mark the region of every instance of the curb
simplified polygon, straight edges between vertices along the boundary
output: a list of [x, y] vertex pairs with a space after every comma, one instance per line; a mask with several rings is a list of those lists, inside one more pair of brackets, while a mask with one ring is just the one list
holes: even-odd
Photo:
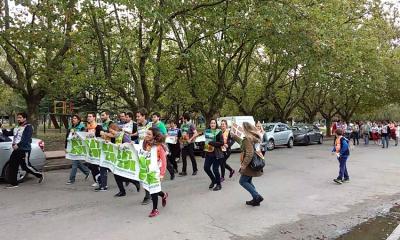
[[400, 238], [400, 223], [396, 228], [386, 240], [399, 240]]

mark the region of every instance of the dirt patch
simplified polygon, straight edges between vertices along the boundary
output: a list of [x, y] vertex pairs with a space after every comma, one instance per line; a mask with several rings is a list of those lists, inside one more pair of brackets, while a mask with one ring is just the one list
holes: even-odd
[[336, 239], [339, 240], [356, 240], [360, 239], [367, 240], [374, 240], [381, 239], [385, 240], [394, 230], [400, 223], [400, 207], [397, 203], [394, 207], [392, 207], [388, 214], [371, 219], [355, 227], [347, 233]]

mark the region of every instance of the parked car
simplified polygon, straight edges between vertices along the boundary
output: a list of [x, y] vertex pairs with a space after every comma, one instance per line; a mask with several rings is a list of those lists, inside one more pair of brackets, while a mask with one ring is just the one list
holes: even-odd
[[321, 144], [323, 143], [323, 134], [321, 130], [315, 125], [309, 124], [295, 124], [292, 128], [294, 136], [294, 143], [297, 144], [303, 144], [308, 145], [314, 142], [318, 142], [316, 143]]
[[203, 134], [202, 134], [195, 139], [194, 147], [194, 151], [196, 155], [200, 155], [202, 156], [204, 152], [205, 139], [205, 135]]
[[292, 131], [288, 125], [283, 123], [277, 122], [279, 123], [267, 123], [262, 125], [264, 129], [267, 134], [268, 143], [267, 148], [269, 150], [273, 150], [276, 146], [281, 145], [285, 145], [289, 148], [292, 148], [294, 144], [294, 136]]
[[[13, 150], [12, 147], [12, 143], [13, 137], [7, 137], [0, 133], [0, 177], [7, 181], [8, 174], [9, 168], [9, 159], [11, 154]], [[44, 143], [41, 139], [32, 138], [32, 149], [30, 157], [30, 163], [37, 169], [40, 171], [44, 168], [46, 158], [44, 152]], [[18, 172], [17, 179], [20, 183], [23, 181], [28, 174], [20, 167]]]

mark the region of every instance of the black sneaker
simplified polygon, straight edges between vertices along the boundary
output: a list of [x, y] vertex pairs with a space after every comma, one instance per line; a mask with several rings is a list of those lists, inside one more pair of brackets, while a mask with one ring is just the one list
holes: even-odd
[[192, 174], [193, 176], [197, 175], [198, 171], [194, 171]]
[[344, 182], [340, 179], [333, 179], [334, 182], [338, 184], [342, 184]]
[[181, 172], [180, 171], [179, 176], [187, 176], [187, 173], [185, 172]]
[[42, 183], [44, 179], [44, 175], [43, 172], [40, 178], [39, 177], [38, 183]]
[[144, 198], [141, 204], [144, 205], [148, 205], [150, 203], [150, 199], [148, 198]]
[[209, 185], [209, 189], [213, 189], [215, 185], [216, 184], [212, 183]]
[[216, 185], [213, 189], [213, 191], [218, 191], [222, 189], [222, 186], [220, 185]]
[[253, 199], [249, 201], [246, 201], [246, 205], [253, 205], [255, 200]]
[[99, 188], [95, 188], [94, 191], [97, 192], [105, 192], [109, 189], [106, 187], [97, 187]]
[[350, 179], [348, 178], [346, 179], [345, 180], [344, 178], [343, 183], [349, 183], [350, 181]]
[[175, 175], [171, 175], [171, 176], [170, 180], [174, 180], [175, 179]]
[[114, 197], [121, 197], [126, 196], [126, 193], [124, 192], [120, 192], [116, 194], [115, 193]]

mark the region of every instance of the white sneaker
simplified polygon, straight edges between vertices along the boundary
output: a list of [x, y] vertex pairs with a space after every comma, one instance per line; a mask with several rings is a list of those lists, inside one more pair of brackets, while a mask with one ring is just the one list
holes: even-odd
[[75, 183], [73, 181], [69, 181], [65, 184], [67, 185], [71, 185]]
[[4, 188], [9, 189], [17, 188], [20, 186], [17, 185], [9, 185]]
[[97, 183], [95, 183], [90, 186], [94, 187], [99, 187], [99, 184]]

